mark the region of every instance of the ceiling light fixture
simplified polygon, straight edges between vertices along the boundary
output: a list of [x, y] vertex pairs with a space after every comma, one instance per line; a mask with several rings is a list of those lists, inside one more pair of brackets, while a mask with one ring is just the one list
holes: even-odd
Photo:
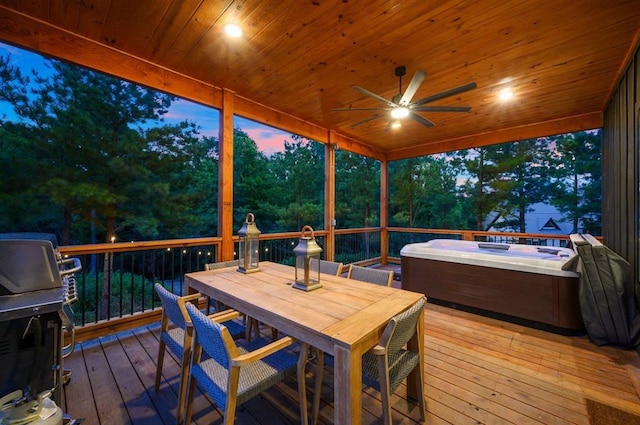
[[234, 38], [238, 38], [242, 36], [243, 35], [243, 31], [239, 25], [232, 23], [228, 23], [224, 25], [224, 32], [230, 37]]
[[509, 88], [505, 88], [501, 90], [498, 96], [501, 101], [507, 101], [512, 99], [514, 95], [512, 90]]
[[397, 107], [396, 107], [391, 110], [391, 117], [395, 119], [399, 119], [406, 118], [409, 114], [410, 112], [408, 108], [401, 106]]
[[392, 121], [391, 128], [396, 129], [400, 128], [402, 125], [400, 121], [398, 120]]

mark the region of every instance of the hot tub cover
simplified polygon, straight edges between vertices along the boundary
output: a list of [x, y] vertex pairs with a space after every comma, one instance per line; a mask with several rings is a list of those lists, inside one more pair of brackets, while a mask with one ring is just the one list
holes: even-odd
[[636, 348], [640, 343], [640, 312], [638, 308], [635, 295], [639, 290], [632, 280], [630, 269], [630, 265], [626, 260], [598, 241], [590, 235], [572, 234], [571, 239], [574, 249], [579, 256], [577, 268], [580, 278], [580, 302], [581, 312], [587, 333], [591, 341], [598, 345], [610, 344], [623, 348]]

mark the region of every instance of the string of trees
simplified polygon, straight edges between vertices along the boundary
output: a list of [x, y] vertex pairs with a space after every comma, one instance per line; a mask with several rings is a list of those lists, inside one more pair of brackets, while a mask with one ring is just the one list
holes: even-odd
[[[174, 125], [162, 121], [175, 97], [55, 60], [48, 60], [49, 76], [24, 73], [9, 56], [0, 57], [0, 99], [12, 107], [18, 119], [0, 118], [0, 232], [33, 231], [55, 233], [63, 245], [83, 243], [110, 242], [113, 235], [120, 241], [166, 239], [217, 235], [218, 139], [203, 135], [197, 123], [187, 120]], [[600, 223], [600, 135], [597, 130], [485, 147], [433, 156], [389, 162], [389, 221], [391, 226], [460, 229], [484, 229], [488, 215], [498, 213], [505, 219], [501, 224], [524, 230], [524, 215], [534, 202], [548, 202], [558, 207], [568, 220], [599, 235]], [[324, 145], [294, 135], [282, 151], [267, 157], [243, 129], [234, 129], [234, 226], [238, 230], [248, 211], [254, 213], [262, 232], [299, 231], [304, 224], [324, 229]], [[336, 215], [338, 228], [379, 226], [380, 162], [340, 150], [336, 152]]]

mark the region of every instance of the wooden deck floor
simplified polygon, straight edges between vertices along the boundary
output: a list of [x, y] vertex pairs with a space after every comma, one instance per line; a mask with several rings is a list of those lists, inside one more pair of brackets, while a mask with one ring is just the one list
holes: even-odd
[[[426, 424], [471, 424], [589, 424], [584, 397], [603, 401], [615, 406], [640, 411], [639, 385], [640, 363], [637, 352], [595, 346], [585, 337], [570, 337], [557, 335], [428, 303], [425, 314], [425, 378], [428, 416]], [[72, 371], [72, 380], [65, 388], [65, 410], [74, 418], [85, 418], [84, 424], [174, 424], [179, 365], [169, 357], [165, 362], [164, 380], [159, 392], [153, 390], [159, 328], [157, 324], [80, 344], [64, 365]], [[291, 379], [239, 407], [236, 424], [293, 424], [299, 421], [295, 379]], [[394, 424], [417, 424], [417, 410], [404, 401], [405, 390], [402, 386], [393, 398]], [[221, 412], [202, 395], [196, 399], [194, 424], [221, 424]], [[381, 424], [379, 393], [366, 388], [363, 392], [364, 424]], [[325, 371], [321, 423], [332, 424], [332, 372]], [[308, 367], [308, 390], [313, 388], [313, 367]]]

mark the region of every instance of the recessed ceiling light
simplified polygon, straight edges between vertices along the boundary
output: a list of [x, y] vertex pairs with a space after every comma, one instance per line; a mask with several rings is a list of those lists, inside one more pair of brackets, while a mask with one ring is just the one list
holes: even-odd
[[223, 26], [225, 32], [229, 37], [238, 38], [242, 36], [243, 35], [243, 31], [239, 25], [232, 23], [228, 23]]
[[512, 99], [514, 95], [511, 89], [509, 88], [505, 88], [501, 90], [498, 96], [501, 101], [507, 101]]
[[392, 118], [399, 119], [407, 117], [409, 114], [409, 109], [405, 107], [399, 106], [391, 110], [391, 114]]

